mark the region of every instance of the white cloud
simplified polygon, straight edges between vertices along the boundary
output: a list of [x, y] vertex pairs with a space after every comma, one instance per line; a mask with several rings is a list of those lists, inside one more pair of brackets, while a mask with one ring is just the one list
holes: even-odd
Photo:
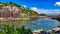
[[40, 9], [39, 9], [35, 7], [31, 7], [31, 10], [35, 11], [39, 13], [40, 13]]
[[39, 9], [35, 7], [31, 7], [31, 10], [35, 11], [40, 14], [41, 13], [47, 13], [48, 10], [40, 9]]
[[32, 10], [36, 11], [39, 10], [35, 7], [31, 7]]
[[60, 2], [56, 2], [55, 5], [56, 6], [60, 6]]
[[39, 13], [39, 14], [43, 13], [48, 14], [60, 14], [60, 10], [58, 9], [49, 9], [51, 10], [45, 9], [39, 9], [35, 7], [31, 7], [31, 10], [33, 10]]
[[26, 5], [22, 5], [24, 7], [28, 7]]

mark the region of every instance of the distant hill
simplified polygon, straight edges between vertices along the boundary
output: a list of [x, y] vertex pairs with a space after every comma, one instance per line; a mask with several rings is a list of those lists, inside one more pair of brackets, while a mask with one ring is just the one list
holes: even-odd
[[60, 15], [58, 15], [56, 19], [60, 21]]

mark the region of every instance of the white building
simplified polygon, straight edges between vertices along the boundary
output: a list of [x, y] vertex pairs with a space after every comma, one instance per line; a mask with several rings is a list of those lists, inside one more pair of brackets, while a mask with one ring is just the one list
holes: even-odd
[[19, 11], [19, 9], [18, 8], [14, 6], [13, 8], [12, 6], [12, 10], [15, 11]]

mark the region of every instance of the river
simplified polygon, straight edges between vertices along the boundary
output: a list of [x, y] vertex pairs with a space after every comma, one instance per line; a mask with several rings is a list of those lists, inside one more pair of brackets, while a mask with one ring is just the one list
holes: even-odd
[[[27, 21], [17, 21], [13, 22], [15, 21], [9, 22], [0, 22], [0, 24], [4, 23], [2, 24], [6, 23], [5, 24], [9, 23], [10, 24], [14, 24], [16, 26], [14, 27], [19, 27], [23, 25], [27, 28], [31, 29], [32, 30], [40, 29], [41, 28], [46, 28], [44, 29], [49, 30], [55, 28], [56, 28], [59, 23], [57, 20], [48, 18], [41, 18], [43, 19], [39, 19]], [[32, 22], [33, 22], [33, 23], [32, 24]]]
[[[17, 24], [16, 26], [20, 27], [20, 26], [24, 25], [25, 27], [30, 29], [33, 30], [40, 29], [41, 28], [45, 28], [47, 30], [51, 29], [56, 28], [59, 23], [57, 20], [48, 18], [45, 18], [41, 19], [33, 20], [25, 22], [21, 23], [23, 22]], [[33, 22], [35, 23], [32, 23]]]

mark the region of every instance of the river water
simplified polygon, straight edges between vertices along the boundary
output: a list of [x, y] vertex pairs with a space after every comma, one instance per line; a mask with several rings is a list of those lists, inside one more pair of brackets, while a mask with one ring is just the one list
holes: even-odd
[[[32, 30], [40, 29], [41, 28], [46, 28], [44, 29], [49, 30], [55, 28], [56, 28], [59, 23], [57, 20], [48, 18], [42, 18], [44, 19], [40, 19], [28, 21], [24, 21], [20, 23], [16, 24], [16, 27], [19, 27], [23, 25], [27, 28], [31, 29]], [[35, 23], [32, 23], [33, 22]]]
[[[0, 22], [0, 24], [12, 24], [17, 25], [14, 27], [21, 27], [23, 25], [27, 28], [31, 29], [32, 31], [38, 29], [43, 28], [47, 30], [49, 30], [55, 28], [56, 28], [59, 23], [57, 20], [48, 18], [41, 18], [43, 19], [39, 19], [27, 21], [16, 21], [4, 22]], [[32, 24], [32, 22], [33, 22], [33, 23]]]

